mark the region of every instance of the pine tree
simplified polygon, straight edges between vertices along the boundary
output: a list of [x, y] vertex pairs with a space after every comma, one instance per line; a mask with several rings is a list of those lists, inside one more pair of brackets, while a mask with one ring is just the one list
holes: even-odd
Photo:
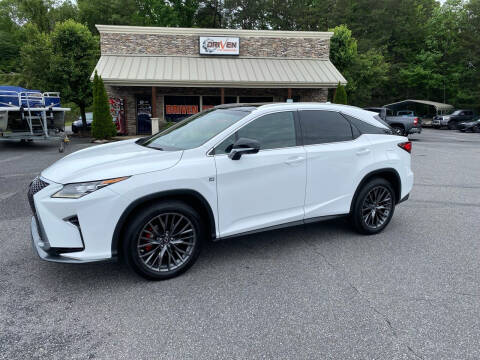
[[346, 105], [347, 103], [347, 94], [344, 86], [339, 83], [337, 87], [333, 101], [333, 103]]
[[92, 136], [97, 139], [107, 139], [116, 135], [116, 127], [112, 120], [108, 98], [102, 78], [95, 72], [93, 83], [93, 118], [91, 130]]

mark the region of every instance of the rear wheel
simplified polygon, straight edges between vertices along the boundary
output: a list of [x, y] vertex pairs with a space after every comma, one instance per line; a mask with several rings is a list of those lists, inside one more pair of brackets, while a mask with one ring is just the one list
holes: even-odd
[[448, 122], [447, 126], [449, 130], [456, 130], [457, 128], [457, 124], [455, 122], [451, 121], [449, 122]]
[[152, 280], [162, 280], [178, 276], [192, 266], [198, 257], [205, 235], [205, 230], [199, 215], [195, 210], [183, 202], [175, 201], [168, 201], [155, 204], [141, 210], [133, 220], [128, 224], [125, 239], [123, 243], [123, 253], [125, 261], [132, 269], [145, 278]]
[[394, 125], [393, 127], [392, 125], [392, 128], [395, 134], [401, 136], [405, 136], [405, 131], [403, 127], [398, 125]]
[[359, 232], [363, 234], [375, 234], [381, 232], [389, 223], [393, 215], [395, 207], [395, 194], [391, 185], [388, 181], [382, 178], [375, 178], [366, 183], [355, 198], [351, 214], [350, 215], [353, 226]]

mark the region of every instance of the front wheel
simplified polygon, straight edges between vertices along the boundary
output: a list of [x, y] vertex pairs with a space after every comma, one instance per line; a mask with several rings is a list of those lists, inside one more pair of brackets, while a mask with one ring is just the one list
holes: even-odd
[[389, 224], [394, 212], [396, 199], [393, 189], [390, 183], [384, 179], [380, 178], [375, 178], [366, 183], [361, 189], [355, 199], [350, 216], [354, 228], [360, 233], [369, 235], [381, 232]]
[[140, 211], [128, 225], [123, 244], [123, 255], [126, 262], [132, 269], [140, 275], [150, 280], [162, 280], [178, 276], [192, 266], [198, 257], [206, 233], [200, 217], [196, 211], [185, 203], [177, 201], [168, 201], [148, 206]]

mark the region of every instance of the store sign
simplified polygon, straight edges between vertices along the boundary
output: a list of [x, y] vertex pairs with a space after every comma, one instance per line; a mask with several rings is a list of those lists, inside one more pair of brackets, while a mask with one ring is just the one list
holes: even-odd
[[239, 48], [240, 42], [238, 37], [204, 37], [200, 36], [199, 41], [200, 55], [239, 55]]
[[165, 108], [165, 114], [168, 115], [190, 115], [195, 114], [199, 112], [199, 106], [197, 105], [166, 105]]

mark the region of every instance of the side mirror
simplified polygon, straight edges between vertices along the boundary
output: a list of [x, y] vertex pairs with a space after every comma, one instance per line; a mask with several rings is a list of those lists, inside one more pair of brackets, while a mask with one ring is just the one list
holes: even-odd
[[251, 154], [258, 153], [260, 149], [260, 143], [256, 140], [245, 138], [239, 138], [233, 145], [232, 149], [228, 155], [231, 160], [239, 160], [243, 154]]

